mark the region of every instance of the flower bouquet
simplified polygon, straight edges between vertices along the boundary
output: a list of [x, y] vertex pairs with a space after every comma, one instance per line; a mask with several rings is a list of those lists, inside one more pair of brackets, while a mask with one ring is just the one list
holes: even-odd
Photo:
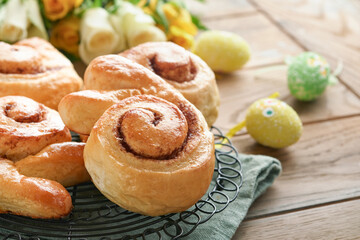
[[183, 2], [176, 0], [58, 0], [0, 0], [0, 41], [12, 43], [22, 39], [37, 36], [48, 40], [68, 57], [73, 60], [80, 58], [83, 62], [88, 63], [97, 56], [106, 54], [117, 53], [142, 43], [152, 41], [172, 41], [190, 50], [194, 42], [194, 37], [199, 29], [206, 29], [197, 18], [190, 13]]

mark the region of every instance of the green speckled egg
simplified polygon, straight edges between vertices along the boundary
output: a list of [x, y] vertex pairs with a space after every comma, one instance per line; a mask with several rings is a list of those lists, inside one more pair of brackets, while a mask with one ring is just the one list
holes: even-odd
[[318, 54], [311, 52], [305, 52], [301, 54], [291, 59], [290, 58], [288, 69], [288, 86], [291, 93], [294, 97], [300, 100], [306, 101], [310, 101], [315, 99], [321, 95], [324, 91], [329, 83], [330, 71], [330, 67], [326, 60]]

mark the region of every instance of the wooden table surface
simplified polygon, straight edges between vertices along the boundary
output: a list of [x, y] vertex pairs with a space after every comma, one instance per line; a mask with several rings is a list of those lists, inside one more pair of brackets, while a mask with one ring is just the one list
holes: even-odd
[[[252, 58], [243, 69], [229, 75], [218, 75], [217, 80], [221, 96], [220, 116], [215, 125], [226, 131], [235, 124], [243, 119], [247, 107], [256, 100], [267, 96], [276, 91], [280, 92], [280, 97], [297, 111], [304, 124], [304, 130], [300, 141], [288, 148], [277, 150], [264, 147], [258, 144], [243, 130], [233, 138], [233, 143], [240, 153], [270, 155], [280, 160], [283, 167], [283, 173], [268, 190], [251, 207], [246, 218], [238, 228], [233, 240], [244, 239], [360, 239], [360, 51], [360, 0], [206, 0], [204, 4], [188, 0], [192, 12], [200, 15], [206, 25], [212, 29], [231, 31], [239, 34], [248, 41], [252, 49]], [[314, 51], [324, 56], [334, 70], [340, 60], [344, 66], [337, 85], [328, 87], [325, 93], [318, 100], [307, 103], [297, 101], [291, 96], [287, 87], [285, 57], [298, 54], [304, 51]]]

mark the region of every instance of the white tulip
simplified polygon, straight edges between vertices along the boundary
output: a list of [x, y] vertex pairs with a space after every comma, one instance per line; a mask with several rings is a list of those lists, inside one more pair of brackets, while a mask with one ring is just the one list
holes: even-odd
[[9, 0], [0, 10], [0, 40], [10, 42], [15, 42], [25, 38], [37, 36], [48, 40], [48, 36], [41, 16], [39, 6], [37, 0], [28, 0], [24, 1], [20, 0]]
[[128, 47], [131, 48], [136, 46], [142, 43], [149, 42], [153, 42], [166, 41], [166, 36], [164, 32], [160, 29], [153, 25], [145, 24], [138, 24], [130, 18], [128, 18], [128, 20], [125, 24], [129, 30], [127, 31], [127, 35]]
[[123, 25], [123, 21], [122, 17], [119, 16], [114, 14], [111, 14], [109, 17], [110, 23], [111, 23], [119, 38], [118, 43], [114, 51], [114, 53], [119, 53], [124, 50], [127, 49], [127, 42], [125, 37], [124, 32], [122, 25]]
[[91, 60], [98, 56], [103, 55], [114, 53], [119, 43], [119, 37], [116, 32], [113, 28], [109, 21], [109, 13], [105, 9], [101, 8], [92, 8], [86, 11], [81, 21], [80, 32], [80, 37], [81, 39], [79, 47], [79, 54], [81, 58], [85, 63], [89, 64]]
[[[144, 13], [142, 9], [132, 4], [127, 2], [123, 2], [121, 6], [115, 14], [122, 21], [117, 23], [117, 27], [120, 28], [120, 25], [127, 41], [127, 46], [130, 48], [145, 42], [156, 41], [166, 41], [166, 36], [164, 32], [155, 26], [154, 20], [148, 15]], [[113, 25], [116, 25], [113, 20]]]
[[0, 14], [0, 39], [4, 41], [11, 42], [15, 42], [22, 39], [26, 38], [27, 34], [27, 30], [28, 22], [27, 18], [26, 9], [24, 5], [22, 4], [21, 0], [9, 0], [2, 8]]
[[27, 16], [30, 23], [30, 27], [28, 29], [28, 33], [27, 37], [34, 37], [36, 36], [48, 40], [48, 36], [42, 19], [41, 16], [39, 7], [38, 2], [37, 0], [26, 0], [25, 2], [24, 0], [25, 7], [27, 11]]

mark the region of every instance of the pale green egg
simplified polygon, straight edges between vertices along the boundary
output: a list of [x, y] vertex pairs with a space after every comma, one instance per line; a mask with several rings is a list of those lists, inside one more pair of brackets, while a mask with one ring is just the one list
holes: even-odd
[[194, 47], [193, 52], [205, 61], [213, 71], [219, 72], [223, 72], [228, 73], [239, 69], [249, 60], [250, 56], [250, 49], [248, 43], [242, 38], [238, 35], [234, 33], [223, 31], [214, 31], [207, 31], [203, 33], [196, 39]]

